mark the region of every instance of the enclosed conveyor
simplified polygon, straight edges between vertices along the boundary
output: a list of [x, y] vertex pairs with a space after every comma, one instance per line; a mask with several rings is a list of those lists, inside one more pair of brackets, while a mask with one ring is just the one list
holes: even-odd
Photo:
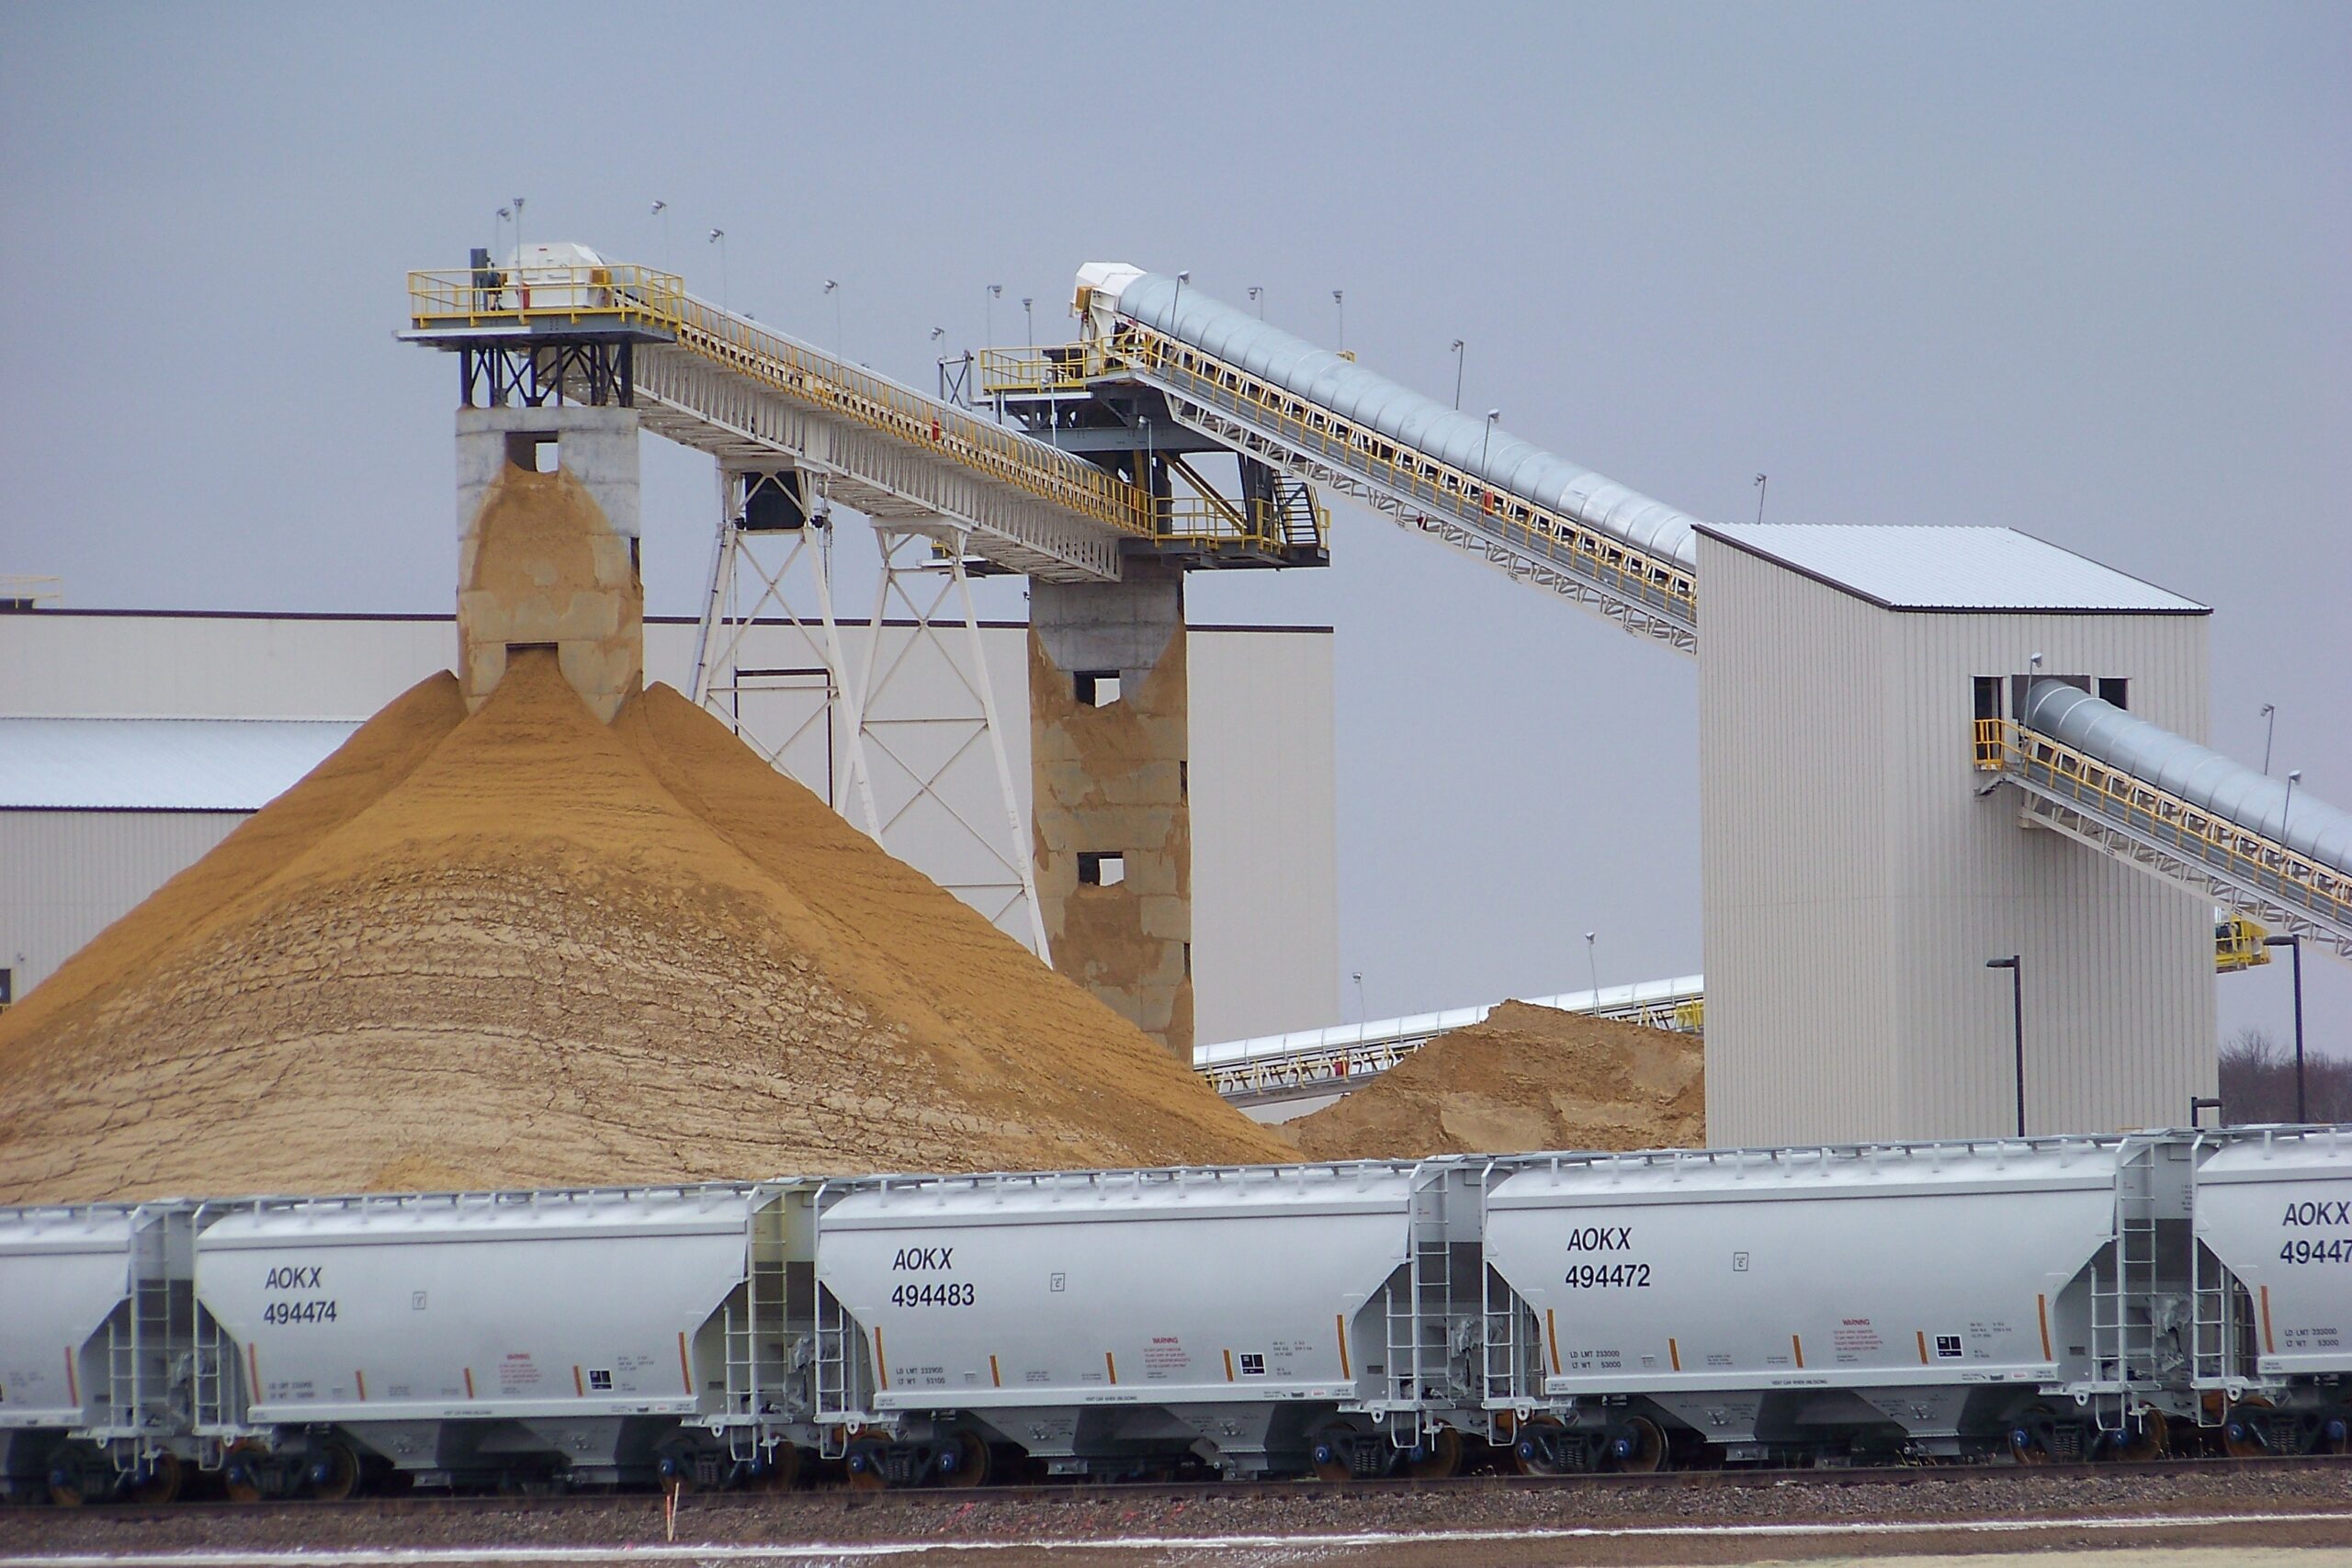
[[1694, 520], [1676, 509], [1501, 430], [1495, 420], [1447, 407], [1210, 297], [1180, 279], [1114, 263], [1081, 267], [1075, 303], [1086, 325], [1078, 361], [1062, 365], [1067, 377], [1130, 373], [1163, 393], [1176, 419], [1261, 461], [1352, 495], [1411, 525], [1687, 652], [1696, 649]]
[[2343, 956], [2352, 957], [2352, 816], [2281, 780], [2272, 779], [2060, 680], [2033, 681], [2018, 721], [1978, 720], [1977, 758], [1980, 768], [2002, 773], [2029, 795], [2029, 811], [2045, 824], [2174, 881], [2209, 892], [2225, 905], [2325, 944]]

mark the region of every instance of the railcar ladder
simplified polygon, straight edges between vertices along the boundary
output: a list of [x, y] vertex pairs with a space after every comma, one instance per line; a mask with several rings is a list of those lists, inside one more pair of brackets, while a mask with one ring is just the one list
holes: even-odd
[[820, 1283], [815, 1305], [816, 1344], [814, 1369], [820, 1458], [841, 1458], [847, 1452], [845, 1420], [853, 1412], [850, 1398], [853, 1367], [854, 1325], [831, 1292]]
[[744, 1295], [740, 1308], [730, 1301], [725, 1312], [727, 1403], [730, 1455], [740, 1461], [757, 1458], [762, 1416], [784, 1412], [788, 1403], [787, 1324], [789, 1309], [784, 1205], [780, 1202], [752, 1212], [747, 1238], [748, 1255]]
[[104, 1423], [93, 1435], [129, 1445], [117, 1458], [127, 1464], [142, 1458], [145, 1441], [169, 1424], [179, 1364], [193, 1351], [193, 1290], [175, 1287], [173, 1261], [181, 1232], [187, 1227], [187, 1215], [173, 1210], [133, 1213], [129, 1303], [107, 1323], [107, 1385]]
[[2125, 1145], [2118, 1168], [2115, 1207], [2115, 1236], [2109, 1246], [2109, 1269], [2092, 1269], [2090, 1328], [2095, 1377], [2094, 1411], [2101, 1428], [2120, 1430], [2128, 1417], [2134, 1390], [2152, 1385], [2155, 1369], [2155, 1328], [2151, 1311], [2157, 1280], [2157, 1144], [2139, 1139]]
[[1455, 1303], [1447, 1178], [1442, 1171], [1436, 1180], [1412, 1192], [1408, 1259], [1401, 1286], [1394, 1276], [1386, 1289], [1385, 1306], [1392, 1412], [1410, 1415], [1411, 1420], [1388, 1423], [1392, 1443], [1408, 1450], [1421, 1441], [1420, 1414], [1430, 1397], [1445, 1397], [1449, 1377], [1450, 1337]]
[[1487, 1406], [1523, 1404], [1536, 1397], [1541, 1385], [1540, 1341], [1532, 1310], [1490, 1263], [1484, 1266], [1482, 1309], [1484, 1321], [1482, 1399]]

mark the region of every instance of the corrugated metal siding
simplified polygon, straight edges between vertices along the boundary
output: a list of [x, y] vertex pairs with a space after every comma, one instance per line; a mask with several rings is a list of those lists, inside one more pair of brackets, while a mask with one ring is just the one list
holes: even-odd
[[1193, 912], [1195, 1039], [1214, 1042], [1317, 1027], [1337, 1019], [1340, 1010], [1336, 823], [1330, 806], [1336, 772], [1331, 638], [1241, 632], [1193, 633], [1187, 648], [1193, 693], [1189, 787], [1193, 819]]
[[1979, 797], [1968, 744], [1973, 675], [2021, 673], [2038, 650], [2047, 672], [2128, 677], [2133, 711], [2195, 739], [2207, 724], [2207, 622], [2203, 617], [1910, 614], [1885, 611], [1718, 542], [1702, 539], [1702, 574], [1710, 586], [1700, 665], [1711, 1141], [1745, 1143], [1978, 1134], [2014, 1129], [2014, 1078], [2007, 976], [1983, 964], [2014, 952], [2025, 957], [2029, 1123], [2032, 1131], [2091, 1131], [2181, 1121], [2191, 1093], [2211, 1094], [2215, 1073], [2211, 914], [2207, 902], [2049, 832], [2019, 829], [2014, 792]]
[[232, 813], [0, 811], [0, 964], [12, 967], [18, 1000], [75, 951], [225, 837], [245, 818]]

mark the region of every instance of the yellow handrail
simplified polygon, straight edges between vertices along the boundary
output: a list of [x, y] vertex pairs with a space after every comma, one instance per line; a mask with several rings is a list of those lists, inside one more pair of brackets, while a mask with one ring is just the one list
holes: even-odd
[[2094, 796], [2115, 807], [2122, 816], [2143, 818], [2152, 829], [2184, 849], [2190, 840], [2212, 854], [2198, 853], [2197, 861], [2258, 889], [2290, 886], [2314, 913], [2352, 925], [2352, 882], [2272, 839], [2215, 816], [2207, 808], [2163, 790], [2010, 719], [1974, 719], [1974, 766], [1981, 771], [2015, 773], [2032, 782], [2037, 770], [2064, 784], [2065, 795]]
[[1345, 446], [1350, 465], [1399, 496], [1431, 502], [1462, 515], [1480, 515], [1482, 526], [1505, 536], [1519, 535], [1540, 558], [1565, 549], [1599, 581], [1639, 584], [1645, 595], [1662, 601], [1694, 624], [1697, 615], [1695, 572], [1679, 561], [1657, 557], [1554, 510], [1490, 486], [1484, 479], [1423, 454], [1182, 342], [1130, 320], [1123, 320], [1113, 341], [1078, 345], [1084, 355], [1040, 368], [1025, 359], [1006, 364], [1045, 378], [1098, 375], [1123, 362], [1165, 376], [1172, 371], [1210, 386], [1310, 451], [1324, 444]]
[[676, 276], [621, 264], [612, 265], [421, 271], [410, 274], [411, 315], [418, 330], [551, 322], [647, 327], [667, 334], [683, 349], [799, 400], [956, 461], [996, 480], [1128, 535], [1148, 538], [1154, 532], [1149, 499], [1142, 490], [1080, 458], [966, 412], [758, 325], [686, 293]]

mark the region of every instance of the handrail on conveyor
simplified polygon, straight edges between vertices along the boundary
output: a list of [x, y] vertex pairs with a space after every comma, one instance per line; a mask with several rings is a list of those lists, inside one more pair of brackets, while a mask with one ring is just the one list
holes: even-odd
[[671, 338], [678, 347], [810, 407], [855, 422], [1124, 534], [1148, 539], [1155, 532], [1145, 491], [1082, 458], [974, 415], [689, 294], [677, 276], [624, 264], [593, 265], [414, 271], [409, 274], [412, 323], [416, 330], [597, 327], [649, 329]]
[[2003, 774], [2033, 793], [2184, 856], [2218, 879], [2264, 897], [2289, 911], [2310, 917], [2338, 952], [2352, 957], [2352, 877], [2286, 845], [2041, 732], [2003, 717], [1973, 720], [1973, 761], [1978, 771]]

